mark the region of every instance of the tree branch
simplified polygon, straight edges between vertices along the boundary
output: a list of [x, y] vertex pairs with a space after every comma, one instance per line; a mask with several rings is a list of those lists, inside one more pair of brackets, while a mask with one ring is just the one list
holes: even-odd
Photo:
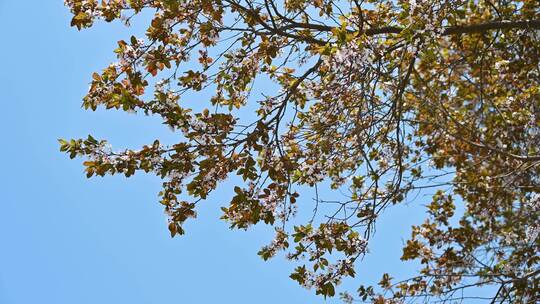
[[[452, 26], [445, 28], [442, 34], [446, 36], [463, 34], [484, 32], [490, 30], [517, 29], [540, 29], [540, 20], [526, 20], [524, 21], [496, 21], [476, 24]], [[387, 26], [385, 27], [367, 29], [362, 33], [368, 36], [372, 36], [384, 34], [400, 34], [405, 28], [394, 26]], [[334, 27], [324, 25], [307, 23], [301, 23], [288, 20], [291, 24], [285, 28], [295, 27], [324, 31], [331, 31]], [[356, 31], [349, 30], [351, 33]]]

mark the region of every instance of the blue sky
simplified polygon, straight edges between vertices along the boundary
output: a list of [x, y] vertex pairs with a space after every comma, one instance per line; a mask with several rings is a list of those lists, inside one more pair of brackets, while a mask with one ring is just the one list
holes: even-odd
[[[136, 147], [158, 138], [174, 139], [174, 135], [156, 119], [111, 111], [85, 112], [80, 106], [92, 72], [101, 69], [114, 59], [113, 51], [117, 40], [127, 38], [132, 34], [119, 25], [100, 24], [93, 29], [80, 32], [69, 26], [70, 17], [61, 0], [0, 0], [0, 36], [2, 40], [0, 78], [0, 157], [2, 164], [0, 175], [0, 304], [49, 303], [53, 304], [74, 303], [237, 303], [325, 303], [324, 299], [314, 296], [314, 292], [305, 290], [287, 277], [293, 266], [280, 257], [265, 263], [256, 254], [260, 247], [270, 241], [271, 235], [267, 227], [261, 226], [247, 232], [229, 230], [227, 224], [219, 220], [220, 209], [231, 192], [226, 184], [198, 208], [199, 217], [188, 224], [186, 236], [170, 239], [163, 210], [156, 200], [161, 181], [153, 176], [141, 174], [129, 179], [120, 176], [90, 179], [84, 177], [80, 159], [71, 160], [58, 151], [57, 138], [84, 137], [89, 134], [108, 139], [117, 147]], [[414, 207], [403, 206], [390, 211], [382, 220], [369, 255], [358, 268], [359, 275], [356, 279], [347, 281], [344, 285], [355, 289], [360, 282], [377, 280], [383, 271], [406, 272], [408, 266], [399, 264], [400, 246], [409, 232], [410, 224], [419, 222], [423, 213], [413, 212]], [[335, 298], [325, 302], [338, 303]]]

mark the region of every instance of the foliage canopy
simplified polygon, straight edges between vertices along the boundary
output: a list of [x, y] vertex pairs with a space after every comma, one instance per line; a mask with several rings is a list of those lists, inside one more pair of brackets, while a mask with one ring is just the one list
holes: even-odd
[[[361, 300], [376, 303], [396, 303], [430, 300], [446, 301], [471, 296], [479, 286], [494, 285], [491, 303], [535, 303], [540, 301], [539, 235], [540, 195], [540, 3], [536, 0], [432, 0], [285, 0], [65, 0], [73, 15], [72, 25], [79, 29], [91, 27], [96, 20], [129, 22], [144, 10], [152, 13], [144, 39], [134, 37], [118, 42], [117, 61], [93, 76], [91, 87], [82, 104], [87, 109], [107, 108], [160, 116], [164, 123], [181, 135], [180, 142], [168, 146], [156, 141], [137, 150], [112, 151], [106, 141], [92, 138], [60, 141], [61, 149], [73, 157], [84, 156], [87, 176], [123, 173], [129, 177], [137, 171], [153, 172], [164, 180], [160, 198], [169, 220], [171, 235], [184, 234], [183, 222], [196, 216], [196, 206], [232, 174], [243, 179], [234, 189], [235, 194], [223, 209], [223, 218], [234, 228], [246, 229], [261, 221], [276, 228], [275, 239], [258, 253], [266, 260], [283, 250], [288, 258], [300, 264], [289, 277], [320, 295], [332, 296], [343, 277], [355, 275], [355, 263], [365, 254], [379, 215], [390, 207], [408, 200], [426, 204], [426, 222], [412, 228], [412, 235], [403, 248], [402, 260], [417, 260], [421, 266], [417, 276], [397, 282], [385, 273], [378, 286], [360, 286], [357, 292], [341, 294], [345, 301]], [[342, 193], [340, 201], [327, 201], [317, 196], [312, 200], [301, 195], [304, 189], [325, 185]], [[198, 91], [207, 92], [207, 109], [197, 112], [188, 100]], [[429, 203], [414, 198], [419, 190], [435, 193]], [[294, 214], [314, 210], [306, 221]], [[466, 211], [456, 214], [458, 204]], [[246, 115], [244, 108], [257, 115]]]

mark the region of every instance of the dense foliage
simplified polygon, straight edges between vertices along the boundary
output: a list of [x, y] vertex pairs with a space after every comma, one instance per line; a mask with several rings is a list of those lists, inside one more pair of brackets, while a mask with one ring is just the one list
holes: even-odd
[[[449, 301], [473, 297], [480, 286], [491, 286], [491, 303], [535, 303], [540, 301], [539, 213], [540, 209], [540, 3], [536, 0], [394, 0], [213, 0], [65, 0], [73, 15], [72, 25], [79, 29], [91, 27], [97, 20], [124, 22], [127, 27], [135, 14], [150, 12], [146, 36], [119, 41], [115, 52], [119, 60], [95, 75], [83, 103], [85, 109], [107, 108], [160, 116], [164, 123], [180, 135], [180, 142], [166, 147], [157, 140], [137, 150], [112, 150], [106, 141], [92, 138], [60, 141], [62, 151], [85, 158], [87, 176], [123, 173], [128, 177], [138, 171], [153, 172], [164, 180], [160, 198], [169, 220], [171, 235], [184, 234], [183, 222], [196, 216], [196, 208], [220, 183], [235, 174], [241, 178], [233, 196], [223, 209], [223, 218], [234, 228], [246, 229], [261, 221], [276, 228], [275, 239], [259, 253], [265, 260], [284, 250], [286, 257], [299, 264], [290, 278], [324, 296], [332, 296], [343, 277], [355, 275], [355, 265], [366, 252], [379, 215], [391, 206], [407, 201], [427, 207], [426, 222], [414, 228], [403, 249], [402, 260], [416, 260], [421, 266], [416, 276], [398, 282], [385, 273], [378, 286], [362, 286], [355, 292], [341, 294], [346, 302], [396, 303], [422, 301]], [[303, 195], [305, 189], [328, 185], [343, 198], [335, 202]], [[197, 91], [207, 92], [207, 109], [198, 111], [191, 100]], [[428, 202], [416, 196], [421, 190], [436, 194]]]

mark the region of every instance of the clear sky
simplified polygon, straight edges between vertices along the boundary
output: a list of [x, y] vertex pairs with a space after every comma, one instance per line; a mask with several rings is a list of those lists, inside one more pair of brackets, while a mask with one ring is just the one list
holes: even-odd
[[[93, 29], [80, 32], [69, 26], [70, 17], [61, 0], [0, 0], [0, 59], [0, 158], [2, 162], [0, 173], [0, 304], [145, 303], [337, 303], [336, 298], [325, 301], [299, 286], [287, 277], [294, 266], [279, 256], [268, 262], [262, 261], [256, 254], [260, 247], [271, 240], [268, 227], [261, 226], [247, 232], [229, 230], [227, 224], [219, 220], [220, 209], [231, 192], [230, 187], [224, 186], [199, 207], [199, 218], [187, 224], [185, 236], [171, 239], [167, 230], [165, 216], [157, 198], [161, 182], [155, 176], [140, 174], [128, 180], [121, 176], [85, 179], [80, 159], [72, 160], [58, 151], [57, 138], [77, 138], [91, 134], [98, 138], [108, 138], [115, 147], [136, 147], [162, 137], [172, 140], [174, 135], [156, 119], [111, 111], [85, 112], [80, 106], [93, 71], [99, 70], [114, 60], [113, 50], [117, 40], [131, 36], [120, 25], [100, 24]], [[393, 210], [383, 218], [374, 243], [370, 245], [371, 254], [358, 266], [358, 277], [345, 283], [355, 290], [361, 280], [372, 281], [378, 279], [383, 271], [399, 272], [400, 246], [409, 232], [410, 224], [419, 222], [421, 214], [405, 206]]]

